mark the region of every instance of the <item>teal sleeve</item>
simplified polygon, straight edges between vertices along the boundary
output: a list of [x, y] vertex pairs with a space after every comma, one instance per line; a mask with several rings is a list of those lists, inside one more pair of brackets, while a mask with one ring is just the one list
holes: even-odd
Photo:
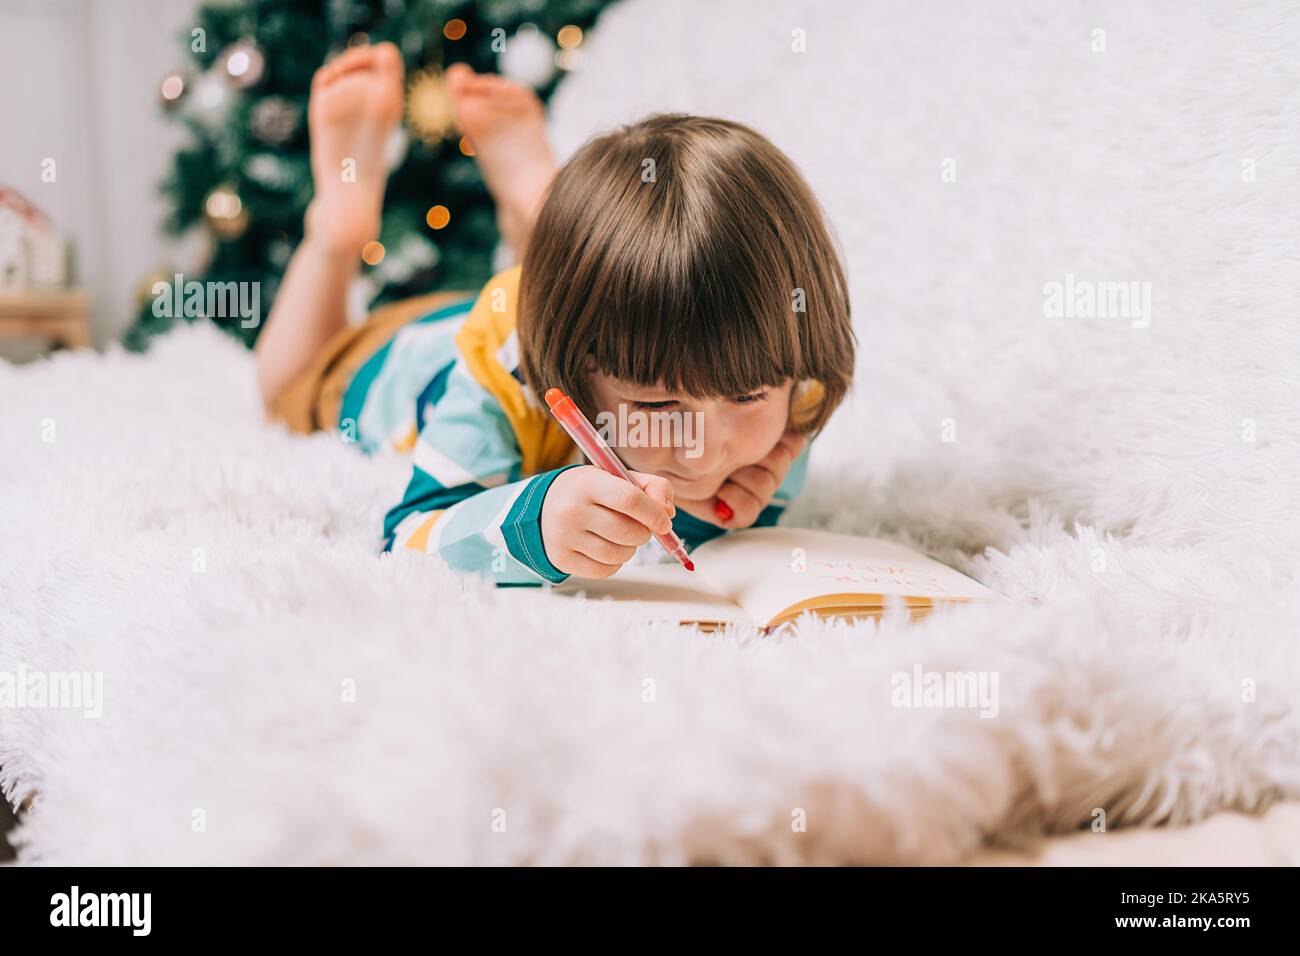
[[471, 493], [454, 502], [450, 500], [467, 489], [450, 489], [433, 501], [412, 508], [385, 539], [384, 552], [398, 547], [438, 554], [453, 570], [486, 576], [499, 586], [538, 586], [561, 583], [570, 576], [554, 567], [548, 558], [541, 529], [542, 508], [553, 479], [576, 463], [502, 486]]
[[562, 583], [569, 575], [556, 569], [547, 557], [541, 530], [541, 514], [546, 495], [556, 476], [574, 464], [535, 475], [522, 475], [519, 446], [499, 402], [458, 366], [448, 378], [446, 389], [434, 405], [421, 409], [422, 424], [412, 453], [412, 474], [401, 501], [385, 514], [383, 532], [383, 552], [404, 549], [437, 554], [455, 571], [485, 575], [501, 586], [539, 586]]
[[[502, 534], [508, 550], [515, 560], [552, 584], [562, 583], [570, 575], [555, 568], [547, 556], [541, 529], [542, 506], [548, 490], [556, 477], [563, 471], [580, 465], [574, 464], [537, 475], [531, 479], [516, 500], [501, 525]], [[498, 585], [504, 586], [514, 583], [535, 584], [535, 581], [497, 581]]]

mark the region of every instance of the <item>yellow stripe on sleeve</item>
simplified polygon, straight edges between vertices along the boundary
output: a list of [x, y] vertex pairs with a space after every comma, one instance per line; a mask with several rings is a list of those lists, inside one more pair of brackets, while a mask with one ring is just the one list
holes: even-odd
[[409, 429], [405, 435], [395, 440], [393, 444], [395, 451], [402, 453], [407, 453], [414, 447], [419, 435], [419, 429], [412, 422]]
[[547, 409], [527, 401], [520, 382], [502, 364], [498, 357], [501, 348], [516, 331], [520, 266], [516, 265], [494, 277], [483, 289], [457, 335], [457, 345], [465, 365], [479, 384], [497, 400], [510, 424], [520, 448], [522, 474], [532, 475], [551, 470], [567, 462], [573, 451], [573, 442]]
[[438, 518], [444, 513], [445, 509], [441, 509], [429, 513], [426, 519], [410, 534], [405, 543], [406, 548], [422, 552], [427, 550], [429, 536]]

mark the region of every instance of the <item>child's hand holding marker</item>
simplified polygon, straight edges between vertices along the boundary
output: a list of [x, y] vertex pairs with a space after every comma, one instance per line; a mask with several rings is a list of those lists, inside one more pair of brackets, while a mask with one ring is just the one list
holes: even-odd
[[606, 578], [618, 571], [653, 534], [670, 532], [675, 514], [671, 484], [666, 478], [630, 471], [637, 485], [594, 466], [588, 465], [566, 470], [557, 477], [548, 490], [541, 514], [542, 536], [548, 559], [559, 571], [587, 578]]
[[555, 478], [547, 493], [541, 515], [542, 535], [547, 557], [559, 571], [584, 577], [605, 578], [615, 573], [653, 533], [664, 548], [690, 572], [695, 569], [680, 538], [672, 531], [672, 519], [676, 513], [671, 482], [659, 476], [629, 472], [570, 398], [557, 388], [550, 388], [544, 396], [550, 410], [568, 434], [595, 465], [568, 469]]

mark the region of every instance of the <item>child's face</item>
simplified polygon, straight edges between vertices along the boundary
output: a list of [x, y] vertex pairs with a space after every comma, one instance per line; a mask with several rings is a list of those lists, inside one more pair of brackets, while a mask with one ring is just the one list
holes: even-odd
[[785, 432], [789, 415], [793, 380], [743, 396], [726, 399], [697, 399], [653, 387], [633, 385], [599, 371], [589, 373], [590, 390], [600, 418], [593, 424], [630, 470], [657, 474], [670, 479], [676, 498], [686, 501], [704, 501], [712, 497], [734, 471], [764, 459]]

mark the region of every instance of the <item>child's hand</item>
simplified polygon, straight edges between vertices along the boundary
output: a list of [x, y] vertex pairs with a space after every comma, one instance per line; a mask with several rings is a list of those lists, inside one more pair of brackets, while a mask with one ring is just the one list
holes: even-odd
[[[713, 498], [700, 501], [681, 500], [679, 504], [687, 512], [728, 530], [752, 526], [784, 480], [792, 464], [807, 446], [807, 435], [787, 430], [769, 453], [758, 462], [741, 468], [730, 475]], [[714, 505], [719, 499], [730, 508], [731, 514], [726, 520]]]
[[662, 477], [631, 471], [640, 488], [595, 466], [586, 465], [568, 469], [555, 478], [547, 492], [541, 515], [541, 530], [547, 556], [553, 566], [562, 572], [588, 578], [606, 578], [615, 573], [653, 533], [663, 533], [671, 529], [676, 510], [670, 481]]

